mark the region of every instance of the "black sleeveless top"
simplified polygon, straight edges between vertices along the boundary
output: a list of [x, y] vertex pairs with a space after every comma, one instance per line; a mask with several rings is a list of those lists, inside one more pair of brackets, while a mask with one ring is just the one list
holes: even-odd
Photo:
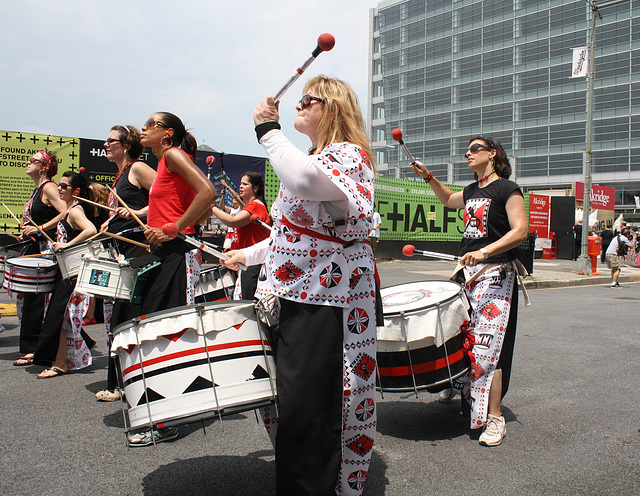
[[49, 221], [58, 215], [59, 213], [54, 207], [45, 204], [42, 199], [42, 194], [44, 186], [48, 183], [54, 181], [47, 181], [34, 190], [29, 200], [25, 206], [25, 212], [37, 225], [41, 225]]
[[[74, 239], [81, 231], [73, 228], [67, 220], [69, 213], [71, 209], [69, 209], [63, 219], [58, 222], [57, 228], [57, 232], [56, 241], [66, 243]], [[75, 205], [71, 207], [72, 209]]]
[[[149, 194], [147, 190], [143, 188], [139, 188], [131, 184], [128, 178], [131, 169], [130, 167], [126, 174], [123, 174], [116, 185], [115, 190], [119, 197], [133, 210], [138, 210], [148, 205], [149, 201]], [[110, 220], [107, 231], [113, 233], [119, 233], [123, 231], [137, 227], [139, 224], [133, 219], [125, 219], [118, 216]], [[113, 204], [108, 206], [114, 207]]]

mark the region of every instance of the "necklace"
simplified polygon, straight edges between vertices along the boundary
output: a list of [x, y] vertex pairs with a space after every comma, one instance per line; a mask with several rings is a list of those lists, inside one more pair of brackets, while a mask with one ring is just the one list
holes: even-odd
[[491, 175], [495, 174], [495, 171], [493, 171], [478, 180], [478, 183], [482, 183], [488, 179]]

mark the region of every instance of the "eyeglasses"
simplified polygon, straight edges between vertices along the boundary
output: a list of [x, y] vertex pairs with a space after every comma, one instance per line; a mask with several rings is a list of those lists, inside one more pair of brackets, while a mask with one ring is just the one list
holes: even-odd
[[149, 118], [145, 123], [143, 126], [147, 129], [157, 127], [168, 128], [170, 127], [161, 122], [152, 118]]
[[304, 95], [300, 100], [299, 103], [301, 110], [306, 108], [310, 106], [313, 101], [316, 101], [320, 103], [324, 103], [324, 100], [318, 97], [313, 96], [306, 94], [308, 95]]
[[70, 185], [66, 183], [61, 183], [57, 186], [64, 191], [65, 190], [70, 187]]
[[105, 141], [105, 143], [110, 145], [115, 142], [123, 143], [122, 142], [122, 141], [118, 139], [112, 138], [107, 138]]
[[42, 160], [33, 158], [30, 158], [28, 162], [29, 164], [38, 163], [43, 163]]
[[467, 154], [468, 152], [475, 153], [480, 149], [489, 150], [487, 147], [478, 143], [474, 143], [469, 147], [467, 151], [464, 155], [464, 156], [466, 160]]

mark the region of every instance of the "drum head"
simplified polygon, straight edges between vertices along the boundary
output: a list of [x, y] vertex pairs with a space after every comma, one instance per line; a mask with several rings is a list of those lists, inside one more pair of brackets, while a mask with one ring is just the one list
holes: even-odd
[[423, 309], [446, 301], [457, 296], [462, 291], [462, 287], [456, 283], [451, 281], [421, 281], [393, 286], [381, 289], [381, 293], [383, 306], [384, 316], [389, 315]]
[[49, 268], [54, 267], [57, 263], [55, 260], [47, 258], [41, 257], [34, 257], [28, 258], [16, 258], [6, 259], [5, 262], [8, 265], [13, 266], [33, 269], [34, 268]]

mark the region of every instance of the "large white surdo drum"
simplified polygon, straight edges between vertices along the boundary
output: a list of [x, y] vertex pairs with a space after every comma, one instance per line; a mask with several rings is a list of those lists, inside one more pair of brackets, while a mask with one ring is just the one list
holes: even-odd
[[385, 326], [378, 328], [378, 346], [377, 357], [378, 369], [377, 386], [379, 390], [400, 392], [427, 389], [434, 393], [449, 385], [451, 381], [467, 372], [470, 362], [462, 344], [461, 326], [469, 319], [469, 304], [462, 287], [452, 281], [424, 281], [393, 286], [381, 289]]
[[272, 349], [258, 319], [253, 301], [236, 301], [203, 303], [152, 313], [114, 328], [111, 353], [117, 355], [125, 399], [125, 415], [131, 429], [147, 426], [171, 426], [244, 411], [272, 404], [276, 399], [275, 365]]
[[49, 293], [53, 290], [58, 274], [58, 265], [54, 259], [45, 257], [18, 257], [14, 258], [6, 258], [5, 265], [3, 287], [10, 292], [35, 293]]

